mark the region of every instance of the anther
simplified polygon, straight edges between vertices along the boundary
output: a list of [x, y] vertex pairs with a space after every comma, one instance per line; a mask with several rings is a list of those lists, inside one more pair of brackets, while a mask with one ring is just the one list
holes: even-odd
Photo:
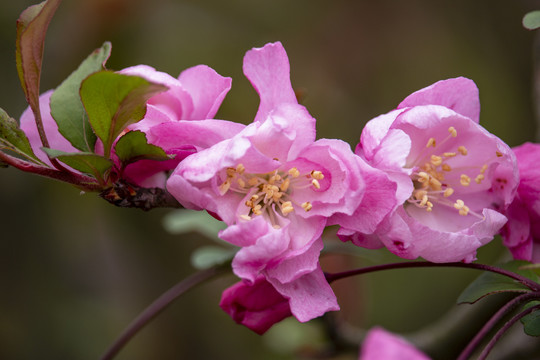
[[283, 202], [281, 209], [282, 214], [285, 216], [289, 213], [294, 211], [294, 209], [291, 202], [289, 201], [285, 201], [287, 202]]
[[443, 192], [444, 197], [448, 197], [452, 195], [454, 193], [454, 189], [449, 187], [450, 188], [445, 189], [444, 194]]
[[488, 165], [486, 164], [484, 164], [481, 169], [480, 172], [482, 174], [484, 174], [488, 167]]
[[465, 205], [463, 201], [459, 199], [457, 199], [454, 205], [454, 208], [458, 210], [462, 209]]
[[316, 189], [320, 189], [320, 185], [317, 179], [313, 179], [311, 182], [311, 183]]
[[444, 155], [442, 156], [447, 157], [455, 157], [457, 154], [454, 152], [446, 152], [442, 154]]
[[219, 187], [219, 188], [221, 195], [224, 195], [230, 188], [231, 184], [230, 179], [228, 179], [222, 183]]
[[290, 179], [288, 178], [287, 178], [281, 183], [280, 188], [280, 190], [284, 192], [289, 188], [290, 183]]
[[431, 155], [431, 163], [436, 166], [440, 166], [442, 163], [442, 158], [439, 156], [435, 155]]
[[465, 205], [460, 209], [459, 210], [459, 215], [465, 216], [468, 215], [469, 211], [469, 207]]
[[502, 157], [503, 155], [501, 152], [497, 151], [496, 152], [496, 156], [498, 157]]
[[429, 183], [434, 190], [441, 190], [441, 187], [442, 185], [440, 181], [434, 178], [431, 178], [429, 181]]
[[311, 177], [318, 180], [322, 180], [324, 177], [323, 173], [320, 171], [313, 170], [311, 173]]
[[248, 215], [243, 214], [239, 216], [241, 217], [240, 218], [244, 220], [248, 220], [247, 221], [251, 220], [251, 217]]
[[428, 182], [430, 177], [426, 172], [419, 172], [418, 174], [419, 178], [418, 181], [422, 183]]
[[303, 209], [307, 212], [311, 210], [312, 208], [312, 204], [309, 202], [305, 202], [301, 205]]
[[431, 212], [433, 208], [433, 203], [432, 203], [429, 201], [428, 200], [426, 205], [427, 205], [426, 211]]
[[460, 184], [463, 186], [469, 186], [471, 181], [471, 178], [468, 176], [464, 174], [463, 173], [460, 177]]
[[233, 177], [236, 173], [236, 169], [231, 167], [229, 167], [226, 169], [226, 173], [228, 177]]
[[464, 147], [466, 146], [459, 146], [458, 148], [458, 152], [460, 152], [463, 156], [464, 154], [464, 156], [468, 154], [468, 152], [466, 148]]
[[478, 184], [480, 184], [485, 177], [483, 174], [480, 174], [476, 176], [475, 181]]
[[427, 195], [423, 195], [422, 199], [419, 205], [423, 207], [424, 206], [427, 204], [429, 199]]
[[457, 130], [452, 126], [448, 128], [448, 132], [450, 133], [452, 137], [457, 137]]
[[436, 141], [433, 137], [429, 139], [426, 145], [426, 148], [433, 147], [437, 146], [436, 145]]
[[292, 167], [294, 168], [289, 169], [288, 173], [294, 178], [298, 177], [300, 174], [300, 173], [296, 167]]
[[451, 166], [445, 163], [446, 164], [442, 164], [442, 170], [445, 171], [450, 172], [452, 170]]
[[425, 190], [417, 190], [414, 195], [417, 200], [419, 200], [423, 199], [424, 196], [427, 196], [427, 191]]
[[244, 180], [240, 178], [238, 178], [237, 181], [238, 185], [243, 188], [244, 188], [246, 184]]
[[238, 164], [236, 168], [236, 172], [240, 174], [241, 176], [244, 173], [245, 169], [244, 165], [242, 164]]

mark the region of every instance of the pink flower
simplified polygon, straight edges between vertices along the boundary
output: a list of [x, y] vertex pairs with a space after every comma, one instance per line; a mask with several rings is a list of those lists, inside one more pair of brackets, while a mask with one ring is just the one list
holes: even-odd
[[163, 161], [142, 160], [128, 165], [122, 175], [135, 184], [150, 187], [164, 187], [166, 176], [164, 172], [175, 168], [180, 161], [190, 154], [214, 144], [235, 134], [243, 128], [240, 124], [213, 119], [231, 85], [231, 79], [219, 75], [212, 69], [204, 65], [199, 65], [185, 70], [176, 78], [145, 65], [139, 65], [121, 70], [119, 73], [143, 77], [149, 81], [167, 86], [169, 90], [151, 97], [147, 104], [147, 113], [142, 120], [128, 127], [128, 130], [139, 130], [144, 132], [149, 143], [161, 147], [168, 154], [176, 156], [173, 160]]
[[[139, 130], [146, 134], [148, 142], [162, 148], [170, 155], [175, 155], [174, 159], [166, 161], [141, 160], [128, 165], [122, 174], [124, 178], [137, 185], [149, 187], [164, 187], [166, 179], [165, 171], [171, 170], [185, 157], [199, 150], [210, 146], [239, 132], [244, 126], [231, 122], [213, 119], [231, 84], [231, 79], [219, 75], [212, 69], [204, 65], [195, 66], [182, 72], [178, 79], [145, 65], [139, 65], [119, 71], [123, 74], [142, 77], [151, 82], [166, 85], [169, 89], [148, 99], [146, 116], [140, 121], [129, 126], [126, 131]], [[49, 101], [54, 90], [50, 90], [40, 96], [40, 106], [44, 128], [51, 148], [68, 152], [79, 152], [60, 133], [56, 122], [51, 115]], [[36, 155], [47, 164], [51, 165], [47, 155], [41, 150], [42, 146], [32, 112], [28, 107], [21, 116], [20, 127], [25, 132]], [[99, 140], [96, 145], [96, 153], [102, 153], [102, 146]], [[114, 151], [111, 157], [119, 167], [120, 165]]]
[[[338, 140], [323, 139], [315, 141], [315, 121], [303, 106], [298, 105], [289, 78], [289, 64], [285, 51], [279, 42], [247, 52], [244, 61], [244, 72], [260, 95], [261, 102], [254, 122], [232, 137], [187, 158], [178, 166], [167, 182], [167, 189], [186, 208], [208, 210], [230, 226], [219, 234], [221, 238], [241, 248], [233, 260], [233, 270], [241, 278], [253, 284], [261, 274], [283, 296], [288, 299], [292, 313], [299, 321], [307, 321], [328, 311], [339, 309], [332, 290], [326, 281], [318, 263], [319, 254], [323, 246], [321, 238], [322, 231], [327, 224], [341, 222], [339, 215], [352, 216], [364, 201], [372, 197], [366, 193], [366, 183], [371, 183], [371, 168], [352, 152], [348, 144]], [[356, 221], [366, 228], [378, 218], [385, 217], [377, 210]]]
[[[51, 148], [67, 152], [78, 152], [79, 150], [72, 146], [70, 142], [62, 136], [58, 130], [57, 124], [53, 118], [50, 111], [50, 100], [53, 90], [50, 90], [40, 95], [39, 99], [39, 103], [43, 126]], [[42, 144], [32, 110], [28, 107], [21, 116], [20, 121], [20, 128], [26, 135], [34, 153], [39, 159], [50, 166], [52, 165], [47, 155], [41, 150]]]
[[411, 344], [404, 339], [385, 330], [377, 326], [369, 331], [362, 345], [359, 360], [429, 360], [429, 357], [418, 350]]
[[515, 156], [507, 145], [478, 124], [479, 112], [478, 90], [472, 81], [464, 78], [457, 78], [438, 82], [409, 96], [393, 111], [371, 120], [364, 129], [356, 153], [365, 158], [369, 164], [386, 172], [397, 185], [397, 195], [400, 206], [378, 226], [375, 236], [352, 231], [346, 227], [339, 232], [343, 240], [352, 240], [356, 245], [372, 248], [384, 246], [400, 257], [411, 259], [421, 257], [434, 262], [471, 261], [475, 259], [476, 249], [490, 241], [507, 220], [498, 210], [503, 211], [511, 202], [515, 194], [518, 178]]
[[510, 250], [515, 259], [531, 261], [536, 263], [540, 262], [540, 169], [537, 163], [540, 158], [540, 144], [526, 143], [513, 149], [516, 156], [520, 175], [520, 180], [515, 199], [506, 211], [508, 222], [501, 232], [504, 239], [504, 243]]
[[221, 298], [220, 307], [233, 318], [234, 321], [247, 327], [260, 335], [264, 333], [272, 326], [276, 323], [292, 315], [290, 309], [288, 300], [275, 290], [273, 286], [265, 280], [264, 276], [259, 276], [252, 285], [243, 281], [235, 284], [224, 291]]

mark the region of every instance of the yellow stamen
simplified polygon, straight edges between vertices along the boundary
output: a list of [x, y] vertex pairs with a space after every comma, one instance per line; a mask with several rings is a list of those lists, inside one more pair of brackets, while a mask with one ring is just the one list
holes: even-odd
[[244, 165], [242, 164], [238, 164], [236, 168], [236, 172], [240, 174], [241, 176], [244, 173], [245, 169]]
[[280, 186], [280, 190], [284, 192], [289, 188], [290, 183], [290, 179], [288, 178], [286, 178], [282, 183]]
[[312, 208], [312, 204], [309, 202], [305, 202], [301, 205], [303, 209], [307, 212], [311, 210]]
[[237, 181], [238, 185], [243, 188], [247, 185], [246, 184], [245, 181], [240, 178], [238, 178]]
[[240, 218], [244, 220], [248, 220], [247, 221], [251, 220], [251, 217], [248, 215], [242, 214], [244, 215], [240, 215]]
[[460, 178], [460, 184], [463, 186], [468, 186], [470, 185], [471, 179], [470, 177], [464, 174], [462, 174]]
[[484, 164], [481, 169], [480, 172], [482, 174], [484, 174], [488, 167], [488, 165], [486, 164]]
[[425, 206], [428, 202], [428, 198], [429, 199], [427, 195], [423, 195], [422, 199], [419, 205], [421, 206]]
[[468, 152], [466, 148], [464, 147], [466, 146], [459, 146], [458, 148], [458, 152], [460, 152], [463, 156], [464, 154], [464, 156], [468, 154]]
[[448, 197], [452, 195], [454, 193], [454, 189], [449, 187], [449, 188], [446, 189], [443, 194], [445, 196], [443, 197]]
[[317, 189], [320, 189], [320, 185], [317, 179], [313, 179], [311, 182], [313, 186]]
[[457, 137], [457, 130], [452, 126], [448, 128], [448, 130], [452, 137]]
[[236, 173], [236, 169], [234, 168], [230, 167], [226, 169], [226, 173], [228, 177], [233, 177]]
[[300, 174], [300, 173], [296, 167], [291, 168], [288, 172], [288, 174], [292, 176], [294, 178], [298, 177]]
[[469, 211], [469, 207], [465, 205], [460, 209], [459, 210], [459, 215], [465, 216], [468, 215]]
[[441, 190], [441, 187], [442, 185], [440, 181], [434, 178], [431, 178], [429, 181], [429, 183], [434, 190]]
[[496, 156], [498, 157], [502, 157], [503, 155], [501, 152], [497, 151], [496, 152]]
[[476, 176], [475, 181], [478, 184], [480, 184], [485, 177], [483, 174], [480, 174]]
[[435, 155], [431, 155], [431, 163], [435, 166], [440, 166], [442, 163], [442, 158], [439, 156]]
[[311, 177], [318, 180], [322, 180], [324, 177], [323, 173], [320, 171], [313, 170], [311, 173]]
[[434, 139], [433, 137], [429, 139], [426, 145], [427, 148], [431, 147], [435, 147], [436, 146], [436, 142], [435, 137]]
[[219, 187], [220, 192], [222, 195], [226, 193], [230, 188], [231, 184], [230, 179], [227, 179], [226, 181], [222, 183]]
[[291, 212], [295, 211], [294, 210], [294, 209], [291, 202], [289, 201], [285, 201], [287, 202], [283, 202], [281, 209], [282, 214], [285, 216]]
[[462, 209], [465, 205], [463, 201], [459, 199], [457, 199], [454, 205], [454, 208], [458, 210]]
[[416, 190], [414, 195], [417, 200], [419, 200], [423, 199], [423, 197], [427, 195], [427, 191], [423, 190], [418, 190], [417, 192]]
[[444, 155], [442, 156], [447, 157], [455, 157], [457, 154], [454, 152], [446, 152], [442, 154]]
[[445, 163], [446, 164], [442, 164], [442, 170], [448, 172], [450, 172], [452, 170], [451, 166]]

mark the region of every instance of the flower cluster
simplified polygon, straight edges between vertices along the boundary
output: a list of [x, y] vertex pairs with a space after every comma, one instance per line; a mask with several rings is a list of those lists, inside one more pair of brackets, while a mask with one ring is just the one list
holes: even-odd
[[[457, 78], [440, 81], [408, 96], [395, 109], [368, 122], [354, 151], [340, 139], [316, 139], [315, 120], [297, 100], [291, 83], [289, 62], [283, 46], [278, 41], [246, 52], [242, 70], [260, 96], [260, 104], [252, 123], [245, 125], [215, 118], [218, 109], [231, 86], [231, 80], [202, 65], [188, 69], [175, 78], [144, 65], [127, 68], [117, 73], [142, 78], [168, 89], [149, 97], [143, 119], [126, 127], [116, 139], [132, 131], [144, 132], [148, 144], [164, 149], [169, 159], [144, 158], [124, 164], [112, 148], [110, 159], [114, 165], [110, 172], [137, 186], [165, 188], [184, 208], [207, 211], [228, 226], [219, 233], [220, 238], [240, 248], [232, 261], [233, 272], [242, 280], [223, 292], [220, 305], [234, 320], [261, 334], [274, 324], [291, 315], [303, 323], [340, 307], [319, 263], [319, 256], [323, 248], [322, 233], [327, 226], [337, 225], [340, 239], [370, 249], [385, 247], [402, 258], [413, 259], [420, 257], [432, 262], [473, 262], [479, 248], [500, 232], [515, 258], [540, 261], [540, 194], [539, 173], [533, 162], [540, 154], [540, 145], [526, 144], [513, 150], [478, 124], [480, 108], [477, 87], [470, 79]], [[71, 153], [79, 151], [60, 134], [49, 107], [50, 91], [40, 96], [42, 122], [52, 148]], [[48, 154], [43, 152], [33, 113], [28, 109], [21, 117], [21, 128], [26, 134], [35, 153], [45, 163], [51, 165]], [[388, 336], [378, 330], [366, 344]], [[367, 345], [362, 358], [373, 358], [372, 347]], [[95, 153], [104, 154], [102, 142], [97, 140]], [[423, 357], [412, 353], [411, 358]]]

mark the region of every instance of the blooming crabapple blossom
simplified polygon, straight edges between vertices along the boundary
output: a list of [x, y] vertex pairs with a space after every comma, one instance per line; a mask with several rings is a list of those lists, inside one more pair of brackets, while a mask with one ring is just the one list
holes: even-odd
[[220, 307], [231, 316], [234, 321], [247, 327], [257, 333], [261, 335], [276, 323], [292, 315], [290, 310], [289, 301], [278, 292], [275, 289], [263, 276], [258, 276], [253, 284], [242, 281], [235, 284], [224, 291], [220, 303]]
[[212, 69], [205, 65], [200, 65], [184, 70], [177, 79], [146, 65], [138, 65], [121, 70], [121, 74], [137, 76], [144, 78], [149, 81], [167, 86], [168, 90], [153, 96], [147, 101], [147, 111], [145, 117], [138, 122], [129, 126], [126, 130], [139, 130], [145, 133], [149, 143], [161, 147], [168, 155], [175, 155], [175, 159], [163, 161], [142, 160], [128, 165], [122, 175], [138, 185], [164, 187], [166, 176], [164, 171], [174, 169], [181, 160], [201, 148], [205, 148], [233, 135], [241, 130], [242, 126], [235, 123], [213, 119], [231, 85], [231, 78], [221, 76]]
[[369, 331], [361, 347], [359, 360], [429, 360], [430, 358], [418, 350], [411, 344], [404, 339], [377, 326]]
[[475, 259], [476, 249], [490, 241], [506, 221], [506, 217], [495, 210], [503, 211], [513, 199], [518, 182], [518, 176], [514, 153], [506, 144], [479, 125], [479, 107], [478, 90], [470, 79], [456, 78], [438, 82], [407, 97], [395, 110], [371, 120], [364, 128], [356, 153], [366, 159], [370, 165], [385, 171], [398, 186], [397, 195], [400, 206], [377, 227], [377, 236], [361, 234], [346, 227], [337, 232], [343, 240], [352, 240], [356, 245], [372, 248], [384, 246], [400, 257], [411, 259], [421, 257], [433, 262], [471, 261]]
[[[221, 238], [241, 248], [232, 262], [234, 273], [251, 285], [262, 275], [283, 296], [288, 299], [292, 314], [300, 321], [307, 321], [328, 311], [339, 309], [335, 297], [322, 272], [318, 260], [322, 246], [321, 234], [329, 219], [335, 223], [340, 220], [331, 218], [337, 214], [352, 215], [364, 202], [373, 200], [366, 190], [366, 184], [372, 182], [368, 166], [350, 150], [349, 145], [339, 140], [322, 139], [315, 141], [315, 121], [303, 106], [297, 103], [289, 78], [289, 64], [285, 51], [279, 42], [246, 52], [243, 71], [260, 95], [261, 102], [254, 122], [232, 137], [190, 156], [180, 163], [167, 182], [167, 189], [185, 207], [191, 209], [204, 209], [224, 221], [229, 226], [218, 234]], [[357, 221], [369, 223], [384, 218], [384, 209], [375, 209]]]
[[526, 143], [512, 149], [516, 156], [520, 176], [520, 180], [515, 199], [508, 208], [505, 213], [508, 218], [508, 222], [503, 229], [501, 233], [504, 239], [504, 243], [510, 250], [515, 259], [531, 261], [536, 263], [540, 262], [540, 169], [537, 164], [540, 157], [540, 144]]

